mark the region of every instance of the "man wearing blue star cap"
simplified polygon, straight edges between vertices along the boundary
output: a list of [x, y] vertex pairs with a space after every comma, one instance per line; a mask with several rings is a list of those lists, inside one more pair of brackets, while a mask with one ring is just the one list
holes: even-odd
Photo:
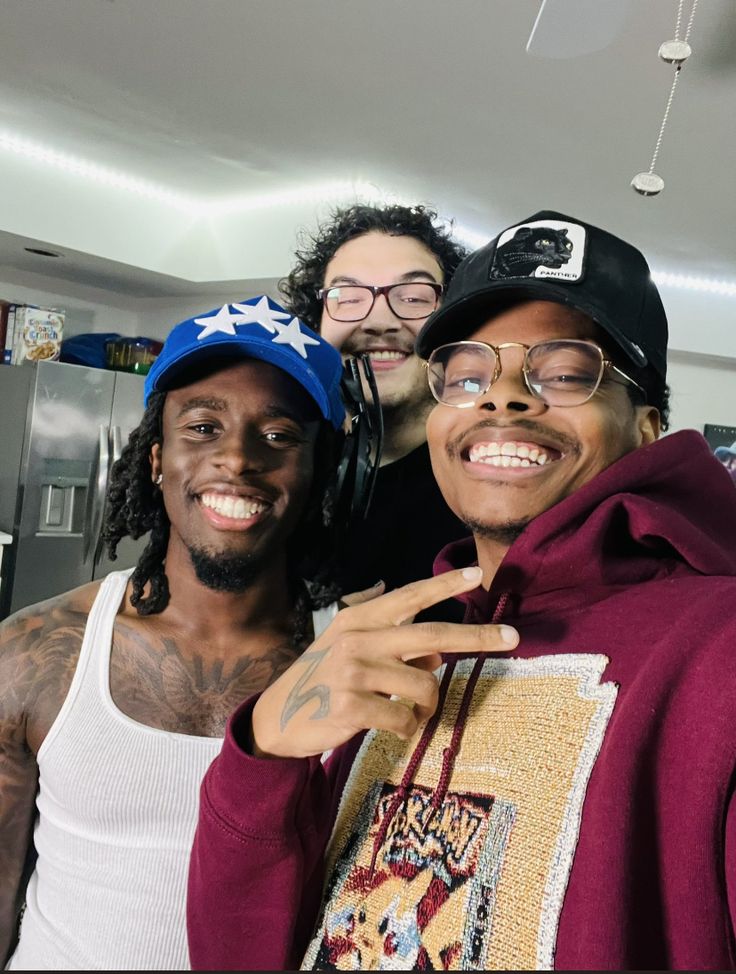
[[[264, 295], [196, 316], [173, 328], [145, 381], [145, 413], [112, 473], [104, 536], [113, 558], [120, 539], [151, 534], [138, 565], [11, 616], [0, 628], [0, 791], [5, 795], [0, 822], [0, 961], [13, 949], [11, 967], [18, 969], [188, 969], [184, 916], [186, 872], [201, 776], [219, 750], [230, 710], [281, 675], [335, 615], [337, 590], [327, 568], [331, 540], [329, 480], [334, 474], [344, 412], [340, 389], [342, 365], [338, 351]], [[22, 924], [18, 925], [28, 853], [39, 855], [26, 890]], [[304, 578], [305, 559], [322, 570]], [[28, 840], [35, 826], [35, 853]]]

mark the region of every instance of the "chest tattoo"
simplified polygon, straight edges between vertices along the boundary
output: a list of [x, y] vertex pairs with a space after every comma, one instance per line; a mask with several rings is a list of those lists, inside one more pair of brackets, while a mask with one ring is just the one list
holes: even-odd
[[300, 653], [290, 643], [279, 643], [256, 656], [234, 652], [226, 657], [210, 658], [190, 648], [184, 649], [175, 638], [138, 630], [119, 619], [114, 632], [110, 671], [110, 690], [116, 706], [128, 716], [147, 725], [174, 732], [202, 736], [223, 736], [227, 719], [236, 706], [255, 693], [262, 691], [283, 673]]

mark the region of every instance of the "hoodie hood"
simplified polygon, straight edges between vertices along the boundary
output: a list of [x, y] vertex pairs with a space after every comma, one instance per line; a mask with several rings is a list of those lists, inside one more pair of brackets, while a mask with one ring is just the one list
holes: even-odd
[[[533, 520], [509, 549], [487, 593], [482, 587], [461, 597], [468, 607], [467, 621], [489, 621], [502, 593], [509, 593], [511, 615], [531, 615], [553, 608], [557, 612], [573, 604], [596, 600], [613, 589], [682, 572], [727, 576], [736, 576], [736, 489], [725, 468], [714, 456], [702, 435], [692, 429], [670, 435], [621, 458], [570, 496]], [[435, 574], [477, 563], [476, 543], [470, 538], [445, 547], [434, 562]]]
[[[619, 588], [625, 590], [643, 582], [680, 574], [736, 576], [736, 491], [727, 471], [713, 455], [704, 438], [695, 431], [681, 431], [627, 454], [564, 500], [533, 520], [510, 548], [488, 591], [480, 587], [460, 597], [466, 604], [466, 623], [493, 623], [546, 612], [557, 615], [604, 598]], [[436, 732], [459, 656], [446, 659], [437, 708], [425, 727], [377, 831], [370, 870], [373, 875], [378, 854], [393, 819], [407, 798], [414, 776]], [[432, 816], [439, 811], [447, 793], [474, 691], [486, 658], [479, 655], [468, 680], [430, 804]], [[436, 574], [478, 562], [473, 537], [447, 546], [433, 563]]]

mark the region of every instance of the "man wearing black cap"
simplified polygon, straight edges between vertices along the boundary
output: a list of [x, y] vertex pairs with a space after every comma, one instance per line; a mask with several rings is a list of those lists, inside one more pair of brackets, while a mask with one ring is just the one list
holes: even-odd
[[[113, 471], [104, 533], [113, 555], [121, 537], [151, 535], [137, 566], [15, 614], [0, 628], [0, 962], [15, 944], [19, 913], [24, 915], [9, 968], [31, 970], [173, 970], [189, 968], [184, 920], [185, 879], [201, 776], [219, 748], [227, 716], [237, 703], [265, 687], [286, 669], [336, 612], [334, 582], [323, 574], [305, 578], [300, 567], [307, 557], [318, 568], [329, 541], [327, 484], [335, 469], [335, 447], [343, 421], [340, 356], [330, 345], [265, 296], [188, 319], [173, 329], [145, 380], [145, 413]], [[25, 889], [32, 827], [37, 861]]]
[[[546, 210], [514, 225], [462, 263], [441, 306], [417, 338], [435, 405], [427, 429], [433, 468], [444, 497], [474, 536], [444, 549], [436, 577], [344, 611], [282, 678], [234, 714], [221, 753], [205, 779], [190, 876], [190, 947], [194, 968], [441, 969], [731, 969], [735, 966], [736, 870], [736, 497], [728, 476], [699, 433], [689, 430], [658, 439], [667, 419], [666, 316], [643, 255], [624, 240], [575, 218]], [[466, 602], [465, 626], [480, 638], [490, 622], [517, 633], [502, 658], [480, 645], [471, 653], [446, 653], [432, 686], [427, 674], [440, 663], [412, 645], [425, 629], [406, 624], [417, 608], [436, 598], [443, 583]], [[328, 822], [318, 814], [328, 799], [334, 812]], [[270, 799], [255, 803], [256, 781]], [[274, 816], [291, 802], [297, 816]], [[324, 768], [317, 755], [335, 750]]]

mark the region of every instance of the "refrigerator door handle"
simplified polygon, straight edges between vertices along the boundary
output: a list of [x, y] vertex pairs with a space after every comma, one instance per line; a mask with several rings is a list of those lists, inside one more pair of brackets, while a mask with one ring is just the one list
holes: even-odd
[[100, 540], [100, 535], [105, 504], [105, 499], [110, 461], [110, 452], [109, 448], [110, 430], [108, 425], [99, 425], [99, 432], [97, 473], [89, 526], [89, 532], [86, 551], [84, 556], [86, 560], [91, 554], [93, 559], [96, 555]]
[[[112, 444], [112, 455], [106, 462], [105, 467], [107, 471], [105, 478], [105, 482], [102, 488], [102, 499], [99, 519], [100, 523], [96, 531], [96, 541], [93, 554], [93, 561], [96, 568], [103, 554], [102, 523], [106, 499], [107, 489], [108, 484], [113, 465], [120, 459], [122, 452], [122, 439], [121, 430], [118, 425], [113, 425], [110, 429], [110, 437]], [[100, 482], [98, 476], [98, 501], [99, 499]]]
[[114, 464], [121, 458], [122, 452], [122, 439], [121, 428], [117, 425], [112, 425], [112, 464]]

